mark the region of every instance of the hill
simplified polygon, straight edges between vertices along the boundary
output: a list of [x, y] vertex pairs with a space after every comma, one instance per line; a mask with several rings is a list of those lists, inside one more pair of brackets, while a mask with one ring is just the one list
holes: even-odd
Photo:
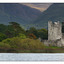
[[47, 25], [48, 21], [54, 21], [52, 22], [58, 21], [63, 22], [64, 20], [64, 3], [55, 3], [51, 5], [46, 11], [42, 12], [42, 14], [38, 17], [36, 21], [33, 22], [39, 26], [37, 27], [43, 28], [41, 27], [47, 28]]
[[7, 24], [9, 23], [7, 22], [17, 22], [21, 24], [22, 25], [24, 25], [32, 23], [41, 13], [39, 10], [32, 8], [28, 6], [17, 3], [0, 3], [0, 23]]

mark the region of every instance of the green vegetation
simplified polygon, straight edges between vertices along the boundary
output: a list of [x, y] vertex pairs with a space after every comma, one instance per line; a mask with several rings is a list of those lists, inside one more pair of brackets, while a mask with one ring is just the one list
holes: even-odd
[[48, 31], [45, 29], [40, 29], [38, 32], [39, 37], [41, 37], [43, 39], [48, 39]]
[[0, 41], [1, 41], [7, 38], [7, 36], [5, 34], [1, 33], [0, 34]]
[[[10, 52], [13, 53], [11, 52], [18, 53], [38, 53], [36, 52], [41, 53], [55, 53], [55, 52], [59, 53], [64, 52], [64, 50], [63, 52], [64, 48], [56, 47], [52, 46], [48, 47], [46, 46], [41, 42], [37, 39], [36, 40], [28, 38], [22, 39], [19, 37], [15, 37], [11, 38], [8, 38], [4, 40], [1, 42], [0, 43], [0, 49], [1, 51], [0, 52]], [[3, 50], [4, 51], [2, 51], [2, 50]]]
[[47, 30], [43, 28], [41, 29], [37, 29], [33, 27], [29, 28], [31, 29], [25, 30], [17, 23], [15, 22], [10, 22], [9, 25], [6, 25], [0, 24], [0, 52], [13, 53], [50, 53], [61, 52], [59, 53], [64, 52], [64, 48], [56, 47], [49, 46], [49, 47], [44, 45], [41, 41], [40, 43], [40, 40], [37, 38], [42, 38], [44, 40], [48, 39], [48, 31]]
[[[22, 39], [19, 37], [12, 37], [14, 38], [9, 38], [2, 41], [2, 43], [4, 43], [10, 45], [10, 49], [14, 50], [18, 52], [21, 52], [26, 50], [27, 52], [27, 50], [31, 51], [32, 49], [32, 51], [36, 50], [40, 50], [44, 49], [44, 47], [43, 42], [42, 44], [39, 40], [29, 39], [31, 38]], [[8, 48], [8, 50], [9, 50], [9, 49]], [[7, 51], [6, 50], [6, 52], [7, 52]]]
[[[9, 25], [0, 24], [0, 52], [41, 52], [38, 50], [41, 50], [45, 48], [44, 44], [38, 40], [39, 37], [45, 39], [46, 39], [44, 35], [44, 37], [41, 37], [42, 35], [47, 34], [47, 30], [45, 29], [37, 29], [33, 27], [29, 28], [31, 29], [25, 30], [20, 26], [21, 25], [15, 22], [9, 22]], [[41, 31], [41, 35], [40, 33]], [[45, 33], [44, 34], [44, 32], [45, 32]]]

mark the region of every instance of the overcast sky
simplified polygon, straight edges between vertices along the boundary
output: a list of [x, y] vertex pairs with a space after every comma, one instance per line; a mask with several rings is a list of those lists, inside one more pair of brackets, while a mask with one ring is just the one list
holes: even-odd
[[35, 8], [43, 12], [45, 10], [52, 4], [50, 3], [22, 3], [25, 5], [29, 6], [33, 8]]

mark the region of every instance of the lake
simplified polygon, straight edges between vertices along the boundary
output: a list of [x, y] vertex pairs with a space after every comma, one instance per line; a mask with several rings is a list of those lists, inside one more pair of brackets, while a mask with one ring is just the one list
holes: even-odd
[[64, 61], [64, 53], [0, 53], [0, 61]]

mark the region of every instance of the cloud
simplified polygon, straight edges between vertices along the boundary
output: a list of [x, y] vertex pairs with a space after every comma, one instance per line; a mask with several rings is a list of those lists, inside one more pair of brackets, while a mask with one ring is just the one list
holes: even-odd
[[23, 5], [27, 5], [28, 6], [39, 10], [43, 12], [44, 11], [52, 4], [50, 3], [23, 3]]

